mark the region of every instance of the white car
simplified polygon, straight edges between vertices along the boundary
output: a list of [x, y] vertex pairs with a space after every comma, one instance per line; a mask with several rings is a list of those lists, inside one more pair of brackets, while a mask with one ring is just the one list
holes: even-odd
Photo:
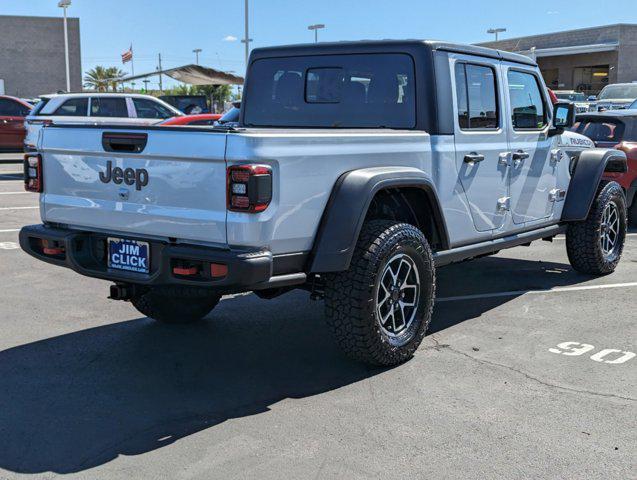
[[103, 124], [151, 125], [172, 117], [184, 114], [164, 101], [149, 95], [118, 93], [74, 93], [46, 95], [42, 96], [41, 100], [25, 119], [26, 136], [24, 141], [26, 150], [36, 150], [40, 130], [44, 124], [84, 124], [88, 123]]
[[556, 95], [559, 100], [573, 102], [575, 105], [575, 113], [577, 114], [584, 113], [588, 112], [590, 103], [584, 93], [571, 90], [553, 90], [554, 94]]

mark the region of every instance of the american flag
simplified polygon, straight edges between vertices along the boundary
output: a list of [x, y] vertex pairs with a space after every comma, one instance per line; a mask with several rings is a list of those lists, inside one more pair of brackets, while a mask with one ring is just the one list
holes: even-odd
[[128, 50], [121, 54], [122, 62], [124, 64], [130, 61], [132, 61], [133, 57], [133, 50], [132, 43]]

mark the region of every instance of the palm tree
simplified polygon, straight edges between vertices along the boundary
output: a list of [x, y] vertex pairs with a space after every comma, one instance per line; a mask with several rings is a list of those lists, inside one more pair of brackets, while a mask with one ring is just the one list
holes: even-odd
[[125, 76], [125, 72], [116, 67], [109, 67], [97, 66], [86, 72], [84, 79], [84, 86], [95, 90], [99, 92], [107, 92], [110, 86], [115, 92], [120, 79]]
[[102, 66], [97, 66], [92, 69], [86, 72], [84, 79], [84, 86], [95, 90], [99, 92], [103, 92], [107, 91], [108, 87], [108, 80], [109, 76], [107, 72], [108, 69]]
[[120, 69], [116, 67], [110, 67], [106, 69], [108, 84], [112, 87], [113, 91], [116, 91], [120, 80], [127, 74]]

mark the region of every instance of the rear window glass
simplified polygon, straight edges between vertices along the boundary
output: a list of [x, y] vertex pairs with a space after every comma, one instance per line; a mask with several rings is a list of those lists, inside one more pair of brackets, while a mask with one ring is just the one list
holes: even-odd
[[250, 82], [247, 87], [250, 100], [245, 106], [244, 123], [248, 126], [330, 127], [365, 128], [413, 128], [416, 121], [414, 79], [414, 66], [412, 58], [405, 54], [368, 54], [364, 55], [334, 55], [261, 59], [251, 65], [251, 78], [258, 78], [259, 82]]
[[603, 142], [620, 143], [622, 140], [624, 132], [624, 123], [618, 122], [599, 120], [595, 121], [591, 120], [583, 120], [575, 123], [573, 127], [574, 131], [590, 138], [594, 142]]
[[42, 110], [48, 103], [50, 99], [45, 97], [39, 101], [31, 111], [29, 114], [33, 116], [40, 115]]
[[68, 100], [67, 100], [50, 115], [56, 116], [87, 116], [88, 104], [88, 98], [73, 98]]
[[121, 97], [93, 97], [91, 101], [91, 116], [100, 117], [112, 117], [125, 118], [129, 117], [125, 98]]

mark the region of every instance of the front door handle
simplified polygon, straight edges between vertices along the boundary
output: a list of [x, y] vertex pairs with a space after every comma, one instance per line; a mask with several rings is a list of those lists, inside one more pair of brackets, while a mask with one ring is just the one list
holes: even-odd
[[473, 164], [483, 161], [485, 159], [485, 155], [479, 154], [475, 152], [472, 152], [464, 156], [464, 163]]

